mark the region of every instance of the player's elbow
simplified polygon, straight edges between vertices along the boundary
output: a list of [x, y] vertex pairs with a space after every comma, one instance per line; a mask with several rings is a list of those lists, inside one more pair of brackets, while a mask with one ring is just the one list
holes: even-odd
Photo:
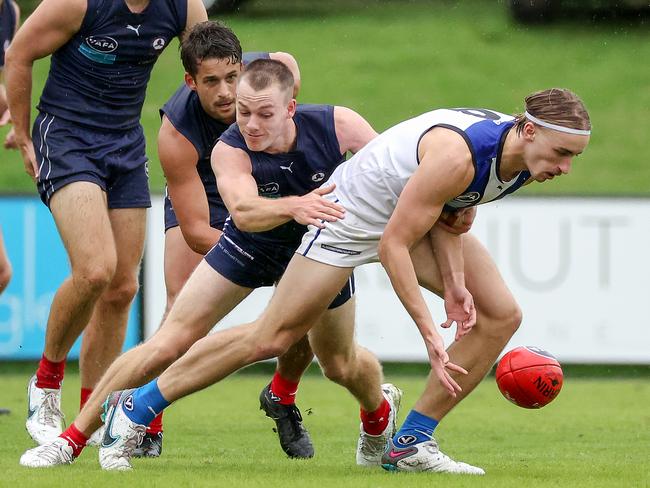
[[379, 243], [378, 248], [378, 256], [381, 263], [385, 268], [391, 261], [391, 259], [394, 254], [396, 247], [396, 243], [392, 239], [382, 236]]
[[25, 66], [31, 67], [34, 60], [27, 58], [15, 44], [11, 44], [5, 53], [5, 69], [8, 71], [15, 67], [20, 65]]
[[261, 230], [256, 223], [255, 219], [251, 218], [250, 212], [246, 209], [239, 205], [235, 205], [231, 212], [230, 216], [235, 225], [240, 231], [247, 232], [258, 232]]
[[207, 225], [198, 225], [186, 226], [182, 229], [183, 237], [188, 246], [195, 252], [199, 254], [204, 255], [214, 246], [221, 236], [221, 231], [211, 227]]

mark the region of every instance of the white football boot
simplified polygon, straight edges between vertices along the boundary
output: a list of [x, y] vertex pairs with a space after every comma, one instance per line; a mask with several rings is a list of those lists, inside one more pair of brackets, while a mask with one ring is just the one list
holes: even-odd
[[61, 399], [61, 389], [49, 389], [36, 387], [36, 376], [34, 375], [30, 380], [28, 384], [28, 413], [26, 423], [26, 429], [33, 440], [39, 444], [47, 444], [53, 442], [62, 432], [64, 415], [60, 409]]
[[104, 413], [103, 418], [105, 422], [104, 433], [99, 449], [99, 459], [101, 467], [105, 470], [128, 470], [132, 469], [130, 461], [134, 451], [141, 442], [146, 432], [146, 426], [135, 423], [126, 416], [124, 408], [132, 407], [132, 393], [134, 389], [112, 392], [104, 404]]
[[461, 462], [455, 461], [440, 451], [437, 442], [432, 438], [426, 441], [402, 448], [395, 446], [392, 439], [389, 440], [387, 449], [382, 458], [381, 463], [383, 468], [390, 471], [421, 472], [432, 472], [458, 474], [483, 475], [486, 473], [483, 469]]
[[388, 425], [384, 431], [378, 435], [373, 435], [367, 434], [364, 430], [362, 423], [360, 427], [360, 434], [357, 447], [356, 456], [356, 464], [362, 466], [377, 466], [381, 464], [382, 455], [386, 449], [388, 440], [392, 438], [396, 431], [397, 416], [402, 398], [402, 391], [391, 383], [381, 385], [383, 394], [390, 406]]
[[90, 446], [99, 447], [101, 444], [103, 438], [104, 432], [104, 426], [102, 426], [96, 430], [88, 439], [86, 446]]
[[28, 467], [37, 468], [51, 467], [66, 464], [70, 464], [74, 461], [73, 449], [64, 438], [58, 437], [53, 441], [28, 450], [20, 457], [20, 465]]

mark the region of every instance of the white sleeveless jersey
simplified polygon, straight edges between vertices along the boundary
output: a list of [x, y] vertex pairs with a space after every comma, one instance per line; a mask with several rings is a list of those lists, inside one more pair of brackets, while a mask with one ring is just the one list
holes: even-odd
[[528, 172], [523, 172], [508, 182], [501, 182], [498, 177], [498, 168], [504, 140], [508, 131], [514, 124], [514, 117], [496, 112], [482, 109], [438, 109], [403, 122], [385, 131], [369, 143], [349, 160], [338, 167], [327, 182], [337, 184], [334, 193], [343, 206], [358, 219], [370, 225], [367, 230], [379, 231], [378, 226], [384, 227], [388, 221], [406, 184], [418, 167], [418, 144], [424, 134], [434, 127], [444, 127], [455, 131], [463, 137], [469, 146], [476, 172], [473, 181], [464, 192], [445, 206], [449, 209], [471, 206], [500, 198], [520, 187], [530, 176]]

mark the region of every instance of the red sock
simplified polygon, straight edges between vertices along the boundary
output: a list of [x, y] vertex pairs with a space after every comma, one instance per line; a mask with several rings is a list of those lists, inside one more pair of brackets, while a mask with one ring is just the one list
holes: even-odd
[[373, 412], [367, 412], [362, 409], [360, 411], [360, 415], [364, 430], [367, 434], [375, 436], [381, 434], [387, 427], [389, 419], [390, 405], [385, 398], [378, 409]]
[[285, 379], [276, 371], [270, 385], [270, 390], [274, 395], [280, 399], [278, 403], [285, 405], [291, 405], [295, 403], [295, 396], [298, 389], [299, 382], [292, 382]]
[[163, 425], [162, 421], [163, 415], [164, 412], [161, 412], [153, 419], [149, 425], [146, 430], [147, 433], [152, 434], [157, 434], [162, 432], [163, 430]]
[[64, 374], [66, 360], [59, 362], [53, 362], [49, 360], [43, 355], [40, 361], [36, 374], [36, 387], [40, 388], [55, 389], [60, 389]]
[[80, 391], [80, 410], [82, 410], [84, 406], [87, 402], [93, 390], [93, 389], [88, 388], [84, 388], [82, 387]]
[[88, 439], [82, 432], [77, 429], [73, 422], [59, 437], [65, 439], [73, 450], [73, 455], [75, 458], [78, 457], [85, 446]]

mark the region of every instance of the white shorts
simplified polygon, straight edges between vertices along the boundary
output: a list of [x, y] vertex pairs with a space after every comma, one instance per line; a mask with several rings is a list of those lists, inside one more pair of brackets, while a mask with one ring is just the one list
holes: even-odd
[[348, 211], [344, 219], [334, 222], [327, 222], [325, 229], [320, 229], [314, 226], [309, 226], [308, 231], [303, 237], [302, 241], [296, 252], [313, 260], [334, 266], [353, 268], [365, 264], [379, 261], [378, 254], [378, 246], [382, 233], [378, 230], [369, 230], [371, 226]]

